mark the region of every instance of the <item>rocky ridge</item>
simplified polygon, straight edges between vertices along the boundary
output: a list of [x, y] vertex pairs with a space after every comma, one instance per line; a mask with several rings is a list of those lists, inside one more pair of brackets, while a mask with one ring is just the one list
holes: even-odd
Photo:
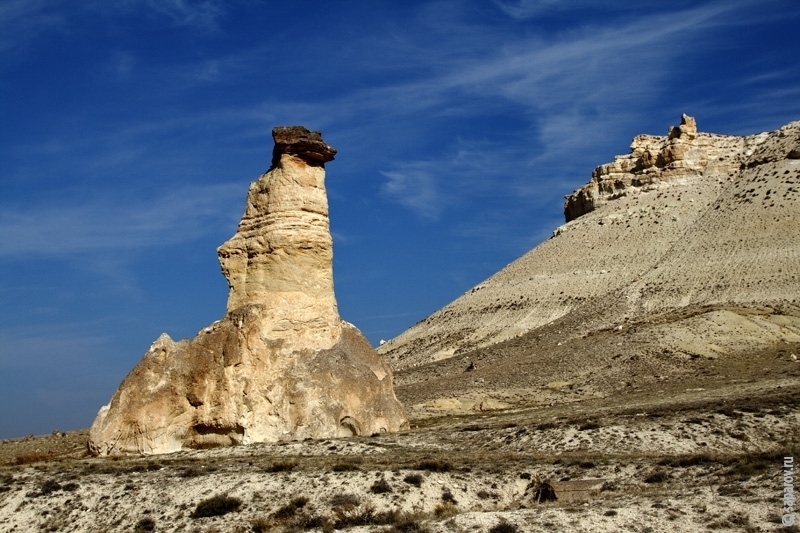
[[[685, 357], [711, 357], [740, 350], [800, 340], [800, 289], [800, 122], [793, 122], [773, 132], [743, 137], [698, 133], [693, 119], [684, 115], [680, 124], [665, 137], [644, 135], [634, 138], [631, 153], [596, 169], [590, 182], [567, 197], [565, 207], [566, 224], [556, 229], [549, 239], [470, 291], [379, 348], [395, 370], [412, 369], [518, 339], [550, 324], [562, 324], [553, 351], [575, 339], [653, 319], [646, 346], [654, 352], [667, 352]], [[675, 327], [657, 326], [658, 316], [680, 316], [680, 310], [690, 310]], [[730, 332], [735, 331], [738, 346], [732, 346]]]
[[154, 454], [201, 447], [392, 432], [408, 425], [403, 408], [394, 396], [392, 372], [356, 327], [339, 318], [333, 288], [332, 265], [332, 241], [329, 229], [324, 163], [332, 160], [337, 151], [323, 142], [320, 134], [298, 127], [274, 129], [275, 145], [271, 169], [250, 185], [245, 212], [235, 235], [217, 250], [221, 266], [230, 288], [226, 315], [191, 339], [175, 342], [166, 334], [161, 335], [122, 383], [107, 406], [102, 407], [89, 433], [89, 450], [95, 454], [141, 453]]
[[679, 126], [670, 128], [668, 136], [638, 135], [633, 139], [629, 154], [617, 156], [613, 162], [599, 166], [593, 171], [591, 181], [566, 197], [564, 210], [566, 221], [569, 222], [617, 198], [638, 192], [658, 189], [663, 181], [714, 174], [721, 175], [736, 172], [752, 152], [751, 147], [763, 142], [766, 134], [744, 137], [720, 135], [698, 132], [695, 119], [683, 114]]

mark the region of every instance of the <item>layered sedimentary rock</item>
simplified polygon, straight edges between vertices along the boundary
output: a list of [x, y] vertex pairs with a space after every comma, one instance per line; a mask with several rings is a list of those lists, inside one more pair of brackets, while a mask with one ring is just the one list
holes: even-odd
[[630, 153], [616, 157], [613, 162], [599, 166], [593, 171], [591, 181], [566, 197], [564, 212], [568, 222], [630, 192], [631, 188], [650, 190], [657, 187], [664, 181], [711, 174], [726, 174], [738, 171], [740, 165], [746, 158], [746, 145], [758, 144], [763, 139], [757, 135], [751, 138], [698, 132], [695, 118], [683, 114], [679, 126], [670, 128], [668, 136], [639, 135], [634, 138], [630, 147]]
[[320, 136], [301, 127], [274, 128], [275, 145], [271, 169], [250, 185], [245, 212], [235, 235], [218, 249], [219, 260], [230, 287], [226, 316], [200, 332], [194, 339], [175, 342], [163, 333], [119, 387], [109, 403], [101, 409], [90, 431], [89, 450], [95, 454], [134, 453], [163, 453], [196, 447], [394, 432], [408, 425], [404, 410], [394, 395], [391, 371], [356, 327], [339, 318], [333, 289], [332, 266], [332, 241], [329, 229], [324, 166], [336, 153]]
[[[623, 328], [657, 314], [691, 310], [691, 316], [705, 316], [703, 310], [730, 307], [747, 311], [769, 309], [782, 327], [763, 321], [739, 327], [739, 318], [726, 319], [704, 336], [691, 332], [686, 324], [652, 334], [646, 349], [659, 353], [706, 354], [706, 344], [733, 350], [800, 338], [800, 158], [800, 122], [793, 122], [773, 132], [744, 136], [729, 136], [698, 132], [694, 119], [686, 116], [667, 136], [639, 135], [633, 140], [631, 152], [595, 169], [589, 182], [566, 198], [565, 213], [567, 221], [547, 240], [488, 279], [377, 349], [397, 371], [508, 343], [555, 323], [580, 324], [558, 329], [560, 344], [608, 328]], [[703, 339], [701, 344], [674, 340], [680, 337]], [[747, 330], [747, 339], [730, 334]]]

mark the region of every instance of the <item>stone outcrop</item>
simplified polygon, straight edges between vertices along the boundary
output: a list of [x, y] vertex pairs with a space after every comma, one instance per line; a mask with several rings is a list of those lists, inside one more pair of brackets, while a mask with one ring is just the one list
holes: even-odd
[[671, 179], [699, 176], [709, 173], [725, 174], [737, 171], [745, 157], [745, 146], [748, 142], [747, 138], [698, 132], [695, 118], [683, 114], [679, 126], [670, 128], [667, 136], [639, 135], [633, 139], [629, 154], [617, 156], [613, 162], [599, 166], [593, 171], [591, 181], [566, 197], [564, 209], [565, 217], [568, 222], [603, 205], [609, 201], [641, 189], [650, 190]]
[[207, 446], [371, 434], [396, 431], [408, 425], [406, 416], [394, 393], [392, 372], [357, 328], [339, 318], [333, 289], [331, 240], [323, 167], [337, 152], [323, 141], [319, 133], [300, 127], [274, 128], [275, 145], [271, 169], [250, 185], [245, 212], [235, 235], [218, 249], [219, 261], [230, 288], [226, 314], [221, 320], [202, 330], [194, 339], [175, 342], [163, 333], [122, 383], [107, 406], [102, 407], [90, 431], [89, 448], [93, 454], [139, 453], [154, 454]]
[[[468, 356], [481, 369], [495, 362], [490, 358], [482, 362], [473, 358], [474, 350], [493, 350], [531, 339], [550, 326], [558, 333], [551, 349], [556, 354], [575, 340], [600, 331], [614, 331], [656, 315], [729, 306], [754, 313], [773, 308], [785, 325], [778, 328], [764, 322], [741, 327], [738, 318], [708, 319], [714, 333], [703, 338], [684, 324], [655, 332], [644, 342], [655, 353], [707, 354], [711, 344], [734, 350], [791, 341], [800, 332], [797, 311], [783, 312], [800, 306], [800, 162], [794, 155], [800, 151], [800, 122], [789, 123], [776, 131], [745, 136], [729, 136], [698, 132], [694, 119], [686, 116], [667, 136], [638, 135], [633, 141], [631, 153], [595, 169], [590, 181], [567, 198], [566, 223], [556, 229], [552, 237], [378, 349], [398, 374], [397, 381], [404, 387], [413, 380], [407, 370], [427, 380], [426, 364], [450, 359], [461, 376]], [[571, 373], [549, 381], [572, 381]], [[749, 340], [732, 335], [746, 330]], [[435, 376], [443, 375], [443, 366], [436, 366]]]

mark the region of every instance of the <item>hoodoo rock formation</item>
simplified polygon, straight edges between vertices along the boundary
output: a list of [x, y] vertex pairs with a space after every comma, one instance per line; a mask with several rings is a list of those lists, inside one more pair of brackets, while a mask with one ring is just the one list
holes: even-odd
[[95, 454], [139, 453], [158, 454], [199, 447], [394, 432], [408, 425], [405, 413], [394, 394], [392, 372], [359, 331], [339, 317], [332, 283], [332, 241], [329, 229], [324, 166], [337, 152], [323, 141], [320, 134], [301, 127], [279, 127], [272, 130], [275, 143], [271, 168], [250, 186], [245, 212], [235, 235], [218, 249], [219, 259], [230, 288], [226, 315], [191, 339], [175, 342], [165, 333], [157, 339], [98, 414], [89, 434], [89, 450]]

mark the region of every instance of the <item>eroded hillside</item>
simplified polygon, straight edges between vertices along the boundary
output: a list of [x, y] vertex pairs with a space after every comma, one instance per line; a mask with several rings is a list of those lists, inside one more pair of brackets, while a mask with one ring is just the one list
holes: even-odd
[[[567, 340], [583, 338], [605, 330], [629, 330], [629, 324], [647, 324], [648, 336], [632, 351], [677, 354], [684, 358], [709, 357], [800, 342], [800, 201], [800, 122], [793, 122], [774, 132], [742, 137], [697, 133], [693, 118], [684, 116], [682, 124], [663, 137], [644, 135], [634, 139], [630, 153], [596, 169], [590, 182], [566, 198], [565, 211], [568, 222], [554, 231], [553, 237], [379, 349], [395, 369], [400, 371], [498, 346], [535, 334], [540, 328], [558, 323], [568, 324], [548, 350], [558, 352]], [[526, 358], [534, 367], [542, 367], [530, 352]], [[669, 320], [688, 313], [696, 318]], [[412, 373], [399, 381], [413, 382]], [[735, 311], [719, 311], [727, 306]]]

